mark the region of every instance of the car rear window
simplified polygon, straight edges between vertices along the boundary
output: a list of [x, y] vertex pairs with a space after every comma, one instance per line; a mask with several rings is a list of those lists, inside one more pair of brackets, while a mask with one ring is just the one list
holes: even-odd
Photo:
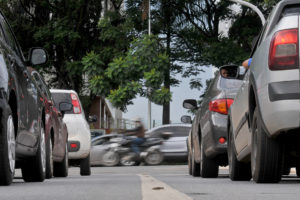
[[[62, 102], [64, 102], [72, 104], [72, 102], [71, 97], [69, 93], [51, 93], [52, 95], [53, 101], [54, 99], [56, 109], [60, 110], [59, 109], [59, 104]], [[67, 114], [74, 114], [73, 109], [70, 111], [64, 112]]]
[[227, 89], [231, 89], [238, 88], [242, 85], [243, 81], [241, 80], [233, 79], [229, 79], [221, 78], [220, 80], [220, 84], [221, 88]]
[[164, 127], [157, 129], [154, 131], [147, 133], [150, 135], [148, 136], [154, 137], [158, 137], [158, 135], [162, 132], [171, 132], [174, 134], [170, 137], [187, 137], [191, 128], [189, 127], [180, 126], [177, 126], [173, 127]]
[[289, 15], [293, 15], [300, 14], [300, 4], [295, 4], [297, 5], [290, 5], [284, 8], [282, 14], [284, 16]]

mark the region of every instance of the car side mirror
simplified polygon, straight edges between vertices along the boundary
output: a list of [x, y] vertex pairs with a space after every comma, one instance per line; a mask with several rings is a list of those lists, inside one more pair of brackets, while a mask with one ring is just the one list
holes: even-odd
[[190, 116], [185, 115], [181, 117], [181, 122], [191, 124], [192, 122], [192, 120]]
[[98, 118], [96, 115], [93, 115], [88, 117], [88, 122], [91, 123], [97, 122]]
[[62, 118], [64, 116], [65, 112], [70, 111], [73, 109], [73, 105], [69, 103], [63, 102], [62, 101], [59, 105], [59, 109], [62, 115]]
[[197, 109], [198, 108], [197, 105], [197, 101], [194, 99], [187, 99], [183, 101], [183, 107], [187, 109]]
[[33, 64], [33, 66], [38, 65], [45, 64], [48, 60], [48, 56], [46, 51], [42, 48], [32, 48], [31, 50], [30, 48], [29, 56], [29, 60], [32, 66]]
[[222, 77], [228, 79], [238, 79], [239, 73], [239, 71], [240, 67], [236, 65], [225, 65], [220, 68], [219, 72], [221, 76]]

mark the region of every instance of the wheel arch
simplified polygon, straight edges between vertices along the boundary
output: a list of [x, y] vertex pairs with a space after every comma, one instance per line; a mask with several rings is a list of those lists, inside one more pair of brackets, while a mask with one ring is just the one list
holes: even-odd
[[10, 107], [12, 112], [13, 118], [15, 129], [15, 136], [17, 135], [18, 129], [18, 107], [17, 98], [16, 94], [14, 90], [11, 90], [9, 94], [8, 103], [8, 104]]

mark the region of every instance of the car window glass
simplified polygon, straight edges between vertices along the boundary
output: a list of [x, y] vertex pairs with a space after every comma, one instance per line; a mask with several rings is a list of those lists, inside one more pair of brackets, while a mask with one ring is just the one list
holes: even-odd
[[221, 88], [228, 89], [238, 88], [242, 85], [243, 81], [242, 80], [234, 79], [229, 79], [221, 78], [220, 80], [220, 84]]
[[173, 133], [171, 137], [187, 137], [191, 128], [189, 127], [179, 126], [176, 126], [172, 127], [165, 127], [157, 129], [155, 131], [147, 133], [150, 135], [148, 136], [155, 137], [159, 137], [159, 134], [163, 132], [171, 132]]
[[[73, 104], [72, 103], [71, 97], [69, 93], [57, 93], [53, 92], [51, 93], [53, 100], [54, 100], [56, 109], [59, 110], [59, 104], [62, 102]], [[64, 113], [69, 114], [74, 114], [73, 108], [71, 111], [67, 111]]]
[[95, 146], [100, 145], [106, 142], [106, 139], [102, 138], [103, 139], [99, 139], [92, 142], [92, 146]]

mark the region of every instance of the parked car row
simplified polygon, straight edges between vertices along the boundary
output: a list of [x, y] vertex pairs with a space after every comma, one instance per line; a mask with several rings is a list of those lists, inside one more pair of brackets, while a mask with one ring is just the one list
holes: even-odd
[[50, 91], [41, 75], [31, 67], [47, 63], [48, 57], [46, 51], [41, 48], [32, 48], [29, 53], [29, 58], [25, 59], [16, 38], [4, 16], [0, 12], [0, 124], [0, 185], [10, 185], [14, 177], [15, 168], [21, 168], [23, 180], [27, 182], [42, 182], [45, 178], [60, 177], [64, 177], [68, 176], [68, 159], [80, 159], [81, 169], [81, 175], [90, 175], [89, 153], [90, 155], [90, 136], [89, 127], [83, 114], [82, 107], [78, 96], [75, 91], [56, 90]]
[[[274, 8], [255, 43], [251, 55], [252, 61], [245, 71], [237, 66], [225, 66], [220, 68], [220, 73], [215, 77], [199, 108], [195, 100], [184, 100], [183, 107], [190, 109], [197, 109], [197, 114], [193, 120], [192, 130], [188, 138], [189, 160], [189, 173], [194, 176], [213, 177], [218, 177], [218, 166], [229, 165], [229, 174], [231, 181], [252, 179], [258, 183], [275, 183], [280, 181], [283, 174], [288, 174], [291, 167], [296, 167], [297, 174], [300, 175], [300, 147], [298, 143], [300, 136], [300, 101], [299, 28], [300, 10], [299, 1], [293, 0], [280, 1]], [[188, 122], [192, 120], [186, 115], [182, 121]]]

